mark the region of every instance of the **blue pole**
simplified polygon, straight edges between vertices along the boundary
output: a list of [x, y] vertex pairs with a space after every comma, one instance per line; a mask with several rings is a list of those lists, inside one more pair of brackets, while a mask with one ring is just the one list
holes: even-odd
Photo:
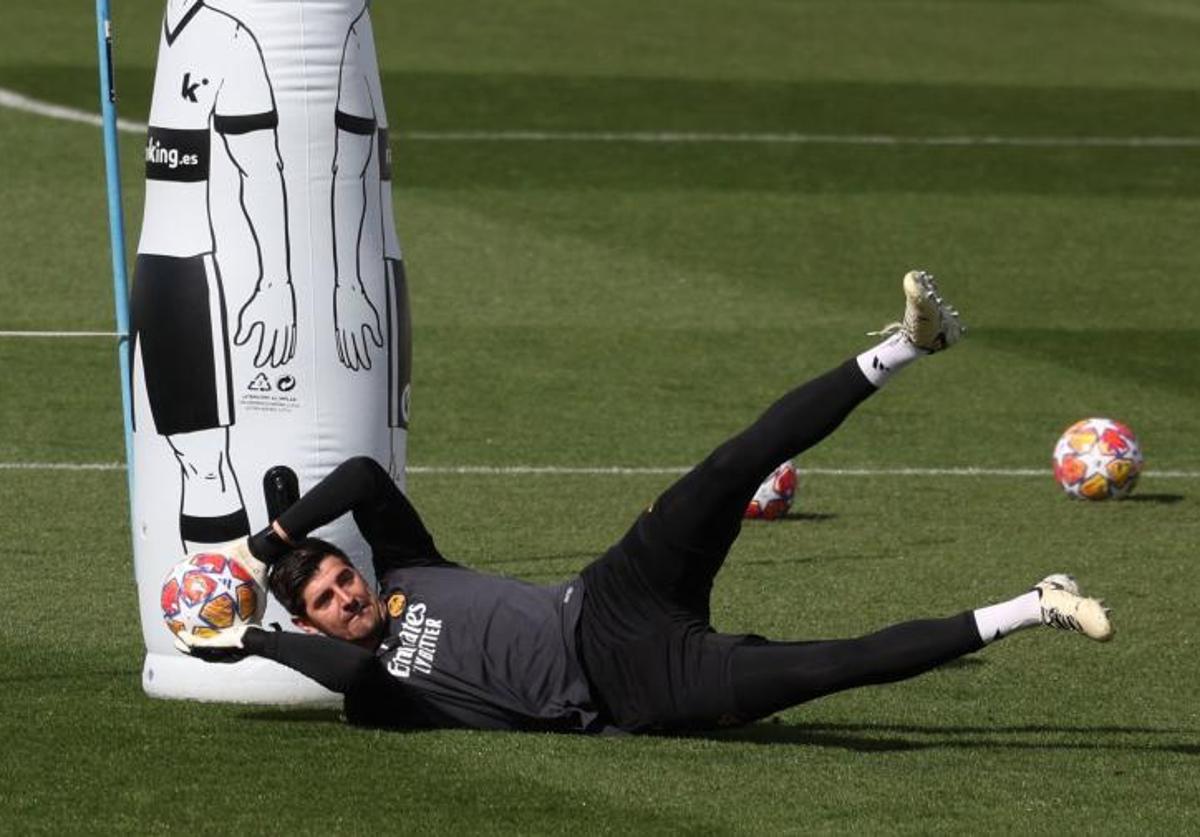
[[133, 447], [132, 436], [131, 351], [129, 321], [129, 302], [117, 124], [116, 95], [113, 73], [111, 16], [108, 0], [96, 0], [97, 34], [101, 108], [106, 166], [107, 193], [116, 324], [117, 329], [124, 431], [126, 473], [132, 502]]

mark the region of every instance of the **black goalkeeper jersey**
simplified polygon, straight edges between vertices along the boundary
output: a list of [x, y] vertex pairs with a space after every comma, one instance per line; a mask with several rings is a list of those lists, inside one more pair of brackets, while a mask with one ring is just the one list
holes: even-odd
[[350, 510], [369, 545], [387, 617], [385, 638], [375, 652], [329, 637], [249, 630], [246, 649], [290, 666], [345, 696], [346, 711], [351, 721], [389, 726], [456, 726], [490, 729], [600, 731], [606, 726], [594, 705], [578, 654], [577, 631], [584, 586], [578, 577], [553, 587], [482, 573], [443, 559], [410, 503], [378, 464], [364, 457], [344, 462], [279, 518], [280, 525], [295, 539]]
[[477, 728], [545, 728], [581, 731], [591, 728], [597, 717], [577, 655], [575, 639], [583, 587], [580, 578], [548, 588], [452, 565], [393, 569], [385, 575], [381, 586], [388, 615], [387, 636], [377, 652], [379, 663], [393, 680], [416, 691], [435, 711], [459, 724]]

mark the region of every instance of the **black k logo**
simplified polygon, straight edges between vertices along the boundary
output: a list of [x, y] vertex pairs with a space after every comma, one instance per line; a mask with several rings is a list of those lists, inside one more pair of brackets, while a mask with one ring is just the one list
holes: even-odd
[[193, 103], [198, 103], [198, 99], [196, 95], [196, 91], [200, 86], [208, 84], [208, 79], [202, 79], [200, 82], [192, 83], [190, 72], [184, 74], [182, 83], [181, 94], [182, 98]]

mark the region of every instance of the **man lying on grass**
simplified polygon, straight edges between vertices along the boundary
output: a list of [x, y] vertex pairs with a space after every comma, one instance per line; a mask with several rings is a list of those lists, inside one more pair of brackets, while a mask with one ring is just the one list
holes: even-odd
[[[776, 466], [822, 440], [902, 366], [956, 343], [962, 331], [956, 311], [941, 298], [931, 276], [915, 270], [904, 277], [905, 313], [880, 344], [783, 396], [749, 427], [726, 442], [656, 499], [621, 540], [575, 577], [553, 587], [473, 571], [443, 558], [411, 504], [380, 466], [366, 457], [347, 460], [238, 551], [244, 561], [269, 565], [270, 589], [307, 633], [289, 633], [244, 626], [206, 639], [180, 633], [180, 650], [214, 662], [256, 654], [292, 667], [344, 696], [346, 715], [352, 723], [398, 727], [456, 727], [587, 732], [694, 730], [745, 723], [835, 691], [911, 678], [1021, 629], [1047, 625], [1106, 641], [1113, 632], [1103, 604], [1081, 596], [1071, 576], [1053, 574], [1012, 600], [945, 618], [904, 622], [860, 638], [812, 642], [778, 642], [757, 636], [720, 634], [709, 625], [712, 583], [740, 530], [744, 509], [760, 483]], [[371, 550], [380, 593], [374, 592], [337, 546], [305, 536], [349, 511]]]

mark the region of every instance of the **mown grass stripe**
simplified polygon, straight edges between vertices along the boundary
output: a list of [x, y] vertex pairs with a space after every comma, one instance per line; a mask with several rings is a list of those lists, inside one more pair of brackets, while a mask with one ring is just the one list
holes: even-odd
[[[396, 140], [422, 142], [695, 144], [816, 145], [879, 146], [1062, 148], [1128, 148], [1165, 149], [1200, 148], [1200, 136], [1023, 136], [977, 135], [914, 136], [877, 134], [812, 134], [793, 132], [689, 132], [667, 131], [552, 131], [515, 129], [487, 131], [450, 130], [439, 131], [421, 130], [397, 131], [393, 135]], [[0, 88], [0, 106], [59, 120], [98, 126], [102, 125], [100, 116], [94, 113], [32, 98], [11, 89]], [[120, 118], [117, 128], [124, 133], [143, 134], [148, 129], [145, 123]]]

